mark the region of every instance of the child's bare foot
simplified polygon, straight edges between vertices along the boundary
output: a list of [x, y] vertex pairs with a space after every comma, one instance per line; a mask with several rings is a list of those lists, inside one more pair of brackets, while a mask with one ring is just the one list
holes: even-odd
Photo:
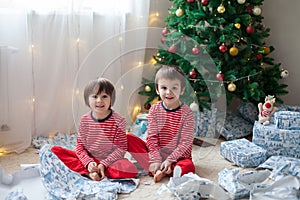
[[96, 172], [90, 172], [89, 174], [88, 172], [88, 177], [93, 180], [96, 181], [100, 181], [100, 178], [98, 173]]
[[161, 170], [157, 170], [154, 176], [154, 182], [156, 183], [160, 181], [165, 175], [164, 172], [163, 174]]

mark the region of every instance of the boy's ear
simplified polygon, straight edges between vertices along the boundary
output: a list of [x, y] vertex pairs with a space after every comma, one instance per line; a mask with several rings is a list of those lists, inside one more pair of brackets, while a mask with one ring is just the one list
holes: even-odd
[[185, 87], [183, 87], [180, 94], [183, 95], [185, 91]]
[[156, 87], [156, 92], [158, 96], [159, 94], [159, 92], [157, 88]]

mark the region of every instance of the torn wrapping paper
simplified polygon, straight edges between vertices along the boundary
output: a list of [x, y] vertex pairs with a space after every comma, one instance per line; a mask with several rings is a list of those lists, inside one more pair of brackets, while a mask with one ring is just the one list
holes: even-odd
[[216, 125], [216, 128], [219, 133], [227, 140], [232, 140], [240, 138], [242, 138], [251, 134], [252, 133], [253, 125], [253, 124], [244, 119], [240, 116], [230, 111], [227, 111], [225, 119], [226, 120], [218, 118]]
[[266, 160], [266, 151], [262, 148], [252, 143], [243, 137], [242, 139], [238, 139], [230, 141], [227, 141], [221, 142], [220, 147], [220, 153], [222, 156], [235, 164], [240, 167], [255, 167], [262, 163]]
[[278, 129], [295, 130], [300, 130], [300, 112], [290, 111], [278, 111], [274, 113], [274, 118], [276, 126]]
[[274, 183], [266, 185], [254, 185], [254, 187], [250, 194], [250, 200], [299, 200], [300, 198], [300, 183], [298, 179], [294, 176], [285, 176], [275, 181]]
[[167, 192], [171, 193], [179, 199], [182, 200], [198, 200], [204, 198], [212, 198], [216, 200], [225, 200], [230, 199], [229, 195], [219, 186], [214, 184], [213, 181], [203, 178], [202, 178], [197, 175], [193, 173], [183, 174], [185, 175], [181, 176], [181, 169], [178, 165], [174, 169], [173, 176], [169, 180], [168, 184], [163, 184], [160, 188], [157, 193], [159, 195], [163, 195]]
[[251, 171], [243, 173], [241, 173], [242, 168], [237, 168], [230, 170], [226, 168], [223, 169], [223, 170], [218, 173], [218, 181], [219, 185], [225, 189], [230, 195], [231, 199], [239, 199], [249, 197], [250, 193], [250, 192], [255, 184], [260, 183], [266, 180], [270, 174], [271, 173], [267, 170], [255, 171]]
[[274, 179], [279, 176], [283, 176], [290, 175], [298, 177], [299, 181], [300, 179], [300, 159], [290, 157], [278, 156], [272, 156], [269, 158], [263, 163], [256, 168], [259, 169], [267, 169], [272, 170], [271, 178]]
[[257, 145], [263, 148], [267, 151], [267, 157], [278, 155], [280, 155], [290, 157], [300, 158], [300, 130], [290, 130], [278, 129], [275, 124], [270, 124], [266, 126], [263, 125], [256, 121], [253, 128], [253, 135], [252, 142]]
[[101, 181], [93, 181], [77, 173], [72, 171], [59, 160], [56, 156], [51, 150], [51, 145], [46, 144], [41, 148], [40, 153], [40, 162], [41, 166], [40, 168], [41, 178], [44, 185], [51, 199], [77, 199], [75, 200], [83, 199], [114, 200], [118, 198], [118, 193], [128, 193], [136, 189], [139, 179], [121, 179], [113, 180], [105, 179]]
[[36, 148], [41, 148], [43, 145], [48, 144], [52, 146], [56, 145], [57, 146], [61, 146], [70, 149], [75, 149], [76, 147], [76, 139], [78, 135], [77, 133], [71, 135], [67, 134], [60, 133], [56, 133], [53, 137], [37, 136], [34, 137], [32, 141], [32, 145]]
[[35, 165], [27, 168], [23, 168], [22, 171], [17, 172], [12, 174], [6, 174], [4, 173], [2, 168], [0, 166], [0, 200], [25, 200], [46, 199], [45, 197], [47, 193], [44, 187], [43, 186], [40, 176], [39, 169], [39, 165]]

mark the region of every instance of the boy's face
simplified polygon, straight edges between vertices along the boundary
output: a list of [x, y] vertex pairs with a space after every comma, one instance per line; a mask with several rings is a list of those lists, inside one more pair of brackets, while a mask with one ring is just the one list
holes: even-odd
[[178, 107], [180, 105], [179, 98], [184, 92], [184, 88], [181, 88], [181, 84], [179, 79], [166, 79], [162, 78], [157, 81], [158, 86], [156, 91], [164, 103], [164, 106], [168, 109], [174, 109]]
[[100, 119], [104, 116], [106, 116], [108, 112], [111, 105], [111, 98], [106, 92], [102, 92], [98, 94], [91, 94], [89, 97], [89, 104], [94, 116], [95, 117]]

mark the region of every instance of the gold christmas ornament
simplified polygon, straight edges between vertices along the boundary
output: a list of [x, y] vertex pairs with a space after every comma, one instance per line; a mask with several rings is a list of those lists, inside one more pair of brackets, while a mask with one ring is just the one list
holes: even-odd
[[147, 92], [150, 92], [151, 91], [151, 87], [147, 85], [146, 85], [144, 90]]
[[234, 46], [230, 48], [229, 52], [231, 56], [237, 56], [239, 51], [238, 52], [238, 48]]
[[236, 90], [236, 85], [232, 82], [228, 85], [228, 89], [227, 87], [228, 91], [233, 92]]
[[176, 15], [177, 17], [181, 17], [184, 13], [184, 11], [180, 8], [176, 10]]
[[234, 26], [238, 29], [242, 28], [241, 27], [241, 24], [239, 23], [235, 23]]
[[225, 7], [221, 4], [217, 9], [218, 13], [222, 13], [221, 14], [225, 12], [226, 11]]

